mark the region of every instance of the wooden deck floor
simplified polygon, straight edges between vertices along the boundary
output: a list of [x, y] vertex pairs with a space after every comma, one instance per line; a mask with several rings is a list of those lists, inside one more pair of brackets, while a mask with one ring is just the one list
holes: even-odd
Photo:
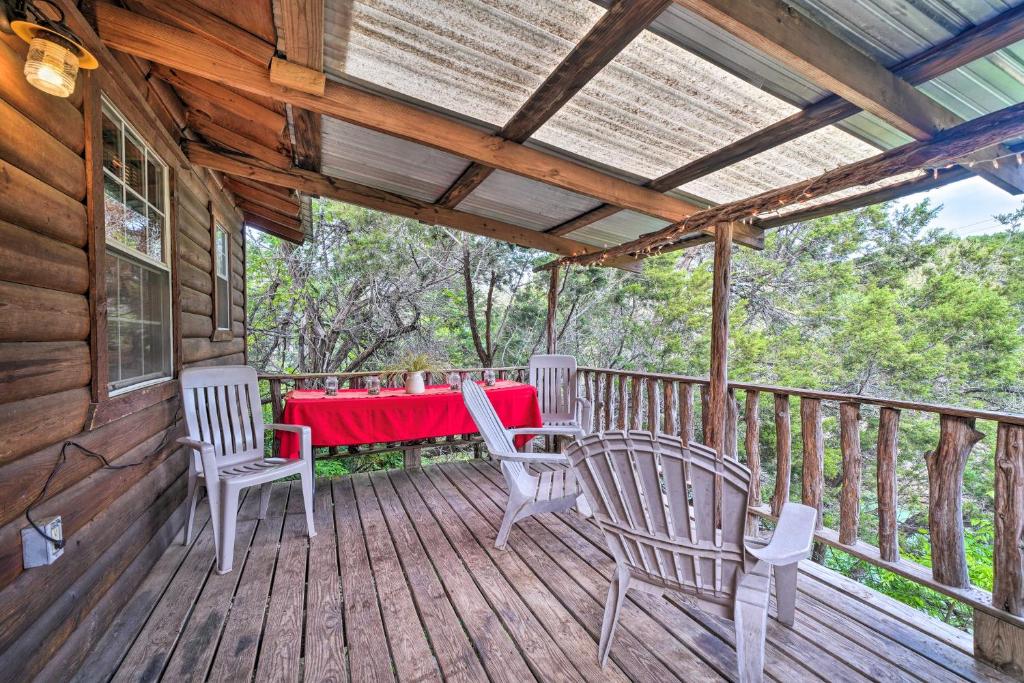
[[[221, 576], [212, 571], [213, 547], [208, 522], [190, 548], [177, 543], [168, 549], [110, 630], [97, 641], [77, 680], [366, 681], [370, 680], [563, 681], [701, 681], [735, 677], [732, 625], [675, 601], [636, 594], [625, 609], [608, 667], [601, 671], [596, 662], [596, 642], [612, 563], [594, 526], [574, 513], [525, 520], [512, 534], [508, 552], [492, 548], [504, 501], [504, 482], [492, 464], [478, 461], [320, 481], [316, 509], [317, 538], [306, 541], [298, 482], [276, 486], [268, 519], [257, 521], [258, 494], [243, 500], [234, 572]], [[969, 637], [809, 562], [800, 577], [796, 627], [769, 623], [766, 676], [777, 681], [954, 680], [1006, 680], [968, 655]]]

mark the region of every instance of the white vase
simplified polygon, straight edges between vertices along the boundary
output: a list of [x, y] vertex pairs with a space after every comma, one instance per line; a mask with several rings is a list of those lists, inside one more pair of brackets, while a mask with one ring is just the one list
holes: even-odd
[[423, 394], [425, 390], [423, 371], [418, 371], [416, 372], [410, 372], [406, 373], [405, 384], [407, 394]]

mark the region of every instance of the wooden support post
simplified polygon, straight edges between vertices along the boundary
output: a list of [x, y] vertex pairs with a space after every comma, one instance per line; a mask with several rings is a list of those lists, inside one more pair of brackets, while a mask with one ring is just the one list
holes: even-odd
[[628, 380], [628, 376], [624, 374], [618, 375], [617, 396], [617, 406], [616, 411], [617, 419], [616, 423], [617, 429], [623, 430], [627, 429], [628, 423], [627, 410], [628, 410], [626, 386]]
[[775, 487], [772, 503], [772, 509], [773, 515], [778, 516], [781, 512], [782, 506], [789, 501], [791, 472], [791, 425], [789, 396], [784, 394], [774, 394], [774, 405], [776, 436], [777, 469]]
[[820, 400], [803, 397], [800, 402], [802, 441], [802, 479], [801, 496], [803, 504], [813, 507], [818, 511], [816, 529], [822, 529], [822, 506], [824, 443]]
[[929, 479], [929, 526], [933, 577], [943, 584], [959, 587], [970, 586], [965, 550], [962, 512], [963, 476], [968, 456], [975, 445], [983, 438], [984, 434], [976, 430], [974, 419], [942, 414], [940, 418], [940, 436], [936, 450], [925, 455]]
[[662, 385], [663, 394], [662, 401], [662, 416], [663, 420], [662, 427], [662, 431], [667, 434], [674, 434], [676, 427], [676, 420], [673, 388], [675, 383], [669, 380], [663, 380]]
[[642, 427], [642, 420], [643, 416], [642, 407], [642, 389], [643, 379], [635, 375], [630, 377], [631, 384], [630, 391], [630, 414], [629, 427], [633, 430], [640, 430]]
[[[995, 458], [995, 524], [993, 606], [1017, 616], [1024, 616], [1024, 426], [1000, 423], [998, 427]], [[1019, 678], [1024, 677], [1024, 629], [976, 609], [974, 623], [975, 654]]]
[[737, 402], [734, 390], [730, 388], [727, 393], [726, 416], [725, 423], [724, 442], [725, 456], [738, 460], [738, 423], [739, 419]]
[[708, 423], [710, 416], [710, 409], [709, 386], [701, 384], [699, 389], [701, 408], [701, 436], [703, 444], [708, 444], [708, 434], [709, 430]]
[[[280, 423], [283, 415], [283, 401], [281, 384], [281, 380], [277, 379], [270, 379], [269, 383], [271, 399], [272, 415], [272, 421], [275, 423]], [[277, 457], [279, 454], [279, 442], [276, 438], [271, 440], [271, 455]]]
[[403, 465], [405, 470], [419, 468], [422, 466], [421, 457], [421, 449], [417, 447], [415, 448], [408, 448], [404, 450]]
[[706, 424], [705, 443], [717, 452], [721, 460], [727, 447], [726, 434], [728, 391], [728, 324], [731, 260], [733, 229], [733, 223], [721, 223], [716, 225], [715, 233], [712, 291], [710, 379], [708, 407], [709, 415]]
[[890, 562], [898, 562], [899, 556], [896, 492], [896, 467], [898, 436], [898, 426], [900, 411], [892, 408], [884, 407], [880, 410], [877, 449], [877, 492], [878, 500], [879, 548], [881, 559]]
[[602, 427], [602, 431], [614, 429], [613, 416], [614, 416], [613, 395], [613, 387], [614, 375], [611, 373], [606, 373], [604, 377], [604, 421]]
[[840, 408], [840, 434], [842, 461], [842, 486], [840, 502], [840, 520], [839, 539], [842, 544], [853, 545], [857, 543], [859, 526], [859, 494], [862, 478], [862, 458], [860, 440], [860, 405], [853, 403], [841, 403]]
[[556, 265], [550, 269], [550, 277], [547, 301], [546, 335], [547, 341], [547, 353], [552, 354], [556, 353], [557, 342], [556, 321], [556, 317], [558, 298], [560, 268]]
[[[745, 440], [746, 464], [750, 471], [750, 485], [748, 497], [748, 507], [759, 507], [761, 503], [761, 492], [760, 481], [761, 477], [760, 442], [759, 392], [754, 390], [747, 390], [745, 398], [744, 415], [746, 427]], [[759, 517], [753, 514], [748, 514], [748, 533], [756, 535], [758, 531]]]
[[693, 411], [693, 389], [691, 384], [687, 383], [680, 383], [678, 387], [679, 418], [679, 433], [684, 442], [688, 444], [694, 440]]
[[658, 391], [658, 380], [650, 376], [647, 380], [647, 420], [648, 430], [653, 434], [657, 433], [659, 428], [658, 401], [657, 397]]

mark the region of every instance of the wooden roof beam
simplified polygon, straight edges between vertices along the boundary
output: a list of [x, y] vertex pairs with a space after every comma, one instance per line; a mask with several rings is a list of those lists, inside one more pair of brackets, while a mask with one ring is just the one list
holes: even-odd
[[[283, 34], [284, 50], [289, 62], [323, 73], [324, 0], [280, 0], [279, 5], [281, 23], [278, 34]], [[322, 155], [320, 114], [305, 109], [289, 106], [289, 113], [294, 156], [296, 165], [306, 170], [319, 171], [321, 167]]]
[[[230, 175], [288, 188], [310, 195], [326, 197], [414, 219], [429, 224], [441, 225], [530, 248], [543, 250], [562, 255], [584, 254], [599, 251], [594, 247], [565, 238], [551, 236], [541, 232], [428, 203], [302, 169], [285, 171], [267, 166], [248, 158], [216, 151], [196, 143], [187, 143], [186, 154], [192, 163]], [[604, 264], [634, 270], [638, 267], [629, 259], [609, 260]]]
[[[509, 120], [498, 133], [499, 137], [519, 143], [524, 142], [565, 105], [642, 31], [662, 13], [672, 0], [616, 0], [581, 40]], [[486, 179], [495, 169], [473, 162], [436, 202], [453, 209]]]
[[[768, 55], [800, 75], [882, 119], [917, 140], [926, 140], [938, 132], [962, 123], [963, 119], [918, 90], [910, 83], [779, 0], [674, 0], [678, 5], [711, 22]], [[1024, 190], [1024, 174], [1006, 165], [997, 169], [986, 164], [977, 171], [1007, 191], [1018, 192]], [[973, 161], [985, 161], [994, 156], [979, 150]]]
[[[647, 186], [658, 191], [665, 192], [749, 158], [807, 134], [838, 122], [859, 112], [860, 108], [836, 95], [830, 95], [798, 112], [648, 182]], [[1006, 11], [894, 66], [892, 72], [914, 86], [928, 81], [1024, 39], [1024, 4]], [[550, 234], [565, 235], [619, 212], [617, 208], [605, 204], [549, 230]]]
[[201, 37], [122, 9], [105, 2], [96, 4], [99, 31], [104, 41], [111, 47], [248, 92], [265, 96], [384, 133], [439, 149], [489, 166], [665, 220], [676, 221], [700, 209], [693, 204], [640, 186], [556, 155], [509, 141], [466, 124], [410, 105], [335, 82], [328, 82], [323, 97], [279, 87], [270, 82], [269, 70], [233, 57]]
[[244, 212], [243, 217], [245, 224], [286, 240], [300, 245], [304, 242], [306, 235], [300, 231], [297, 231], [274, 222], [256, 214]]
[[187, 114], [187, 123], [189, 128], [198, 133], [211, 143], [247, 154], [278, 168], [286, 169], [292, 167], [292, 161], [290, 157], [276, 150], [267, 147], [242, 135], [220, 125], [205, 114], [191, 110]]
[[230, 176], [225, 176], [225, 185], [236, 197], [261, 206], [292, 218], [300, 218], [301, 208], [299, 201], [294, 198], [285, 199], [276, 194], [250, 183], [240, 182], [240, 179]]

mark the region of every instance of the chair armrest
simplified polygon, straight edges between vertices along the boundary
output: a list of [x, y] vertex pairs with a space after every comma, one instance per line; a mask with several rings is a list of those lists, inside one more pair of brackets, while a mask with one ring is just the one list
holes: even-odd
[[589, 434], [593, 432], [593, 411], [594, 405], [591, 400], [577, 396], [576, 401], [579, 416], [578, 418], [580, 426], [583, 430], [585, 435]]
[[212, 443], [204, 442], [186, 437], [180, 437], [175, 442], [181, 445], [188, 447], [199, 453], [203, 474], [208, 482], [216, 481], [219, 477], [219, 470], [217, 466], [215, 448]]
[[498, 460], [507, 460], [512, 462], [565, 465], [569, 465], [570, 463], [567, 457], [561, 454], [549, 453], [493, 453], [492, 451], [491, 456]]
[[300, 438], [300, 448], [299, 455], [302, 460], [312, 460], [311, 439], [311, 428], [305, 425], [295, 425], [279, 423], [269, 423], [265, 425], [265, 429], [269, 429], [277, 431], [286, 431], [298, 434]]
[[817, 517], [817, 512], [815, 508], [796, 503], [785, 503], [770, 542], [766, 546], [759, 548], [746, 547], [747, 552], [760, 560], [774, 566], [788, 565], [804, 559], [810, 554]]
[[584, 435], [580, 429], [569, 427], [528, 427], [524, 428], [508, 429], [507, 432], [512, 436], [522, 435], [545, 436], [561, 436], [580, 437]]

